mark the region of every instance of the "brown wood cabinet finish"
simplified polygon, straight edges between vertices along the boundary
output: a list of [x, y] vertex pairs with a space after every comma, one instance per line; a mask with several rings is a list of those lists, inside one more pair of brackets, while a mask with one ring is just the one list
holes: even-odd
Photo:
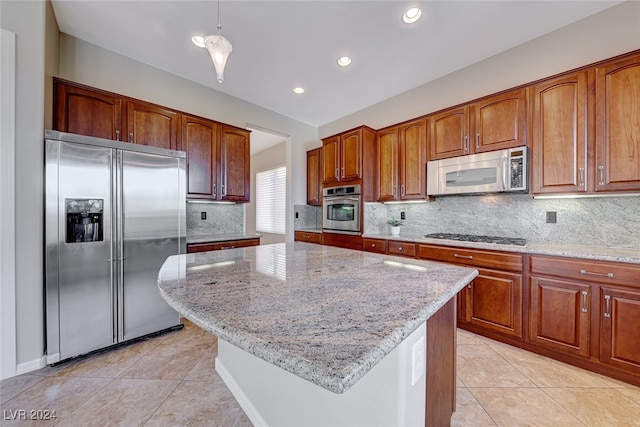
[[596, 191], [640, 191], [640, 54], [627, 58], [611, 62], [595, 68], [596, 88], [596, 154], [595, 159]]
[[315, 243], [320, 244], [322, 241], [322, 234], [320, 233], [309, 232], [303, 231], [295, 231], [294, 234], [294, 240], [297, 241], [301, 241], [311, 243]]
[[582, 283], [534, 276], [530, 280], [530, 315], [529, 320], [531, 341], [543, 346], [566, 353], [586, 357], [590, 357], [590, 339], [591, 333], [590, 324], [592, 285]]
[[426, 408], [425, 427], [434, 427], [449, 426], [451, 422], [451, 417], [456, 407], [456, 302], [455, 298], [449, 301], [427, 320], [426, 325], [427, 330], [426, 355]]
[[348, 249], [362, 250], [362, 237], [358, 235], [351, 235], [335, 233], [328, 233], [322, 232], [322, 244], [325, 245], [340, 247]]
[[472, 119], [470, 127], [472, 133], [469, 137], [473, 152], [477, 153], [522, 146], [526, 145], [526, 115], [527, 111], [526, 104], [526, 89], [519, 89], [486, 98], [471, 105], [470, 114]]
[[466, 249], [424, 244], [418, 244], [418, 257], [420, 258], [487, 268], [501, 270], [521, 272], [523, 268], [523, 256], [519, 254], [471, 249]]
[[381, 202], [397, 200], [398, 174], [398, 127], [389, 128], [377, 132], [375, 148], [377, 169], [376, 178], [376, 201]]
[[587, 177], [594, 173], [587, 168], [588, 141], [587, 134], [587, 99], [588, 83], [586, 70], [536, 84], [532, 87], [533, 109], [531, 155], [532, 164], [531, 173], [531, 194], [560, 193], [578, 193], [587, 191]]
[[173, 150], [177, 149], [177, 133], [180, 126], [180, 115], [177, 111], [140, 101], [132, 100], [127, 100], [128, 127], [128, 142], [138, 144]]
[[250, 132], [245, 130], [225, 125], [221, 125], [220, 150], [220, 168], [221, 172], [220, 199], [223, 200], [237, 202], [248, 202], [250, 199]]
[[416, 253], [416, 244], [414, 243], [399, 241], [389, 240], [387, 243], [387, 253], [390, 255], [398, 255], [410, 257], [415, 257]]
[[307, 151], [307, 204], [310, 205], [318, 206], [322, 205], [322, 178], [321, 174], [322, 162], [322, 148], [319, 148]]
[[59, 131], [113, 140], [128, 140], [128, 136], [124, 138], [122, 130], [126, 127], [126, 119], [123, 115], [125, 105], [122, 97], [117, 95], [54, 78], [54, 96], [53, 121], [54, 129]]
[[187, 245], [187, 253], [193, 253], [210, 251], [232, 249], [245, 247], [256, 246], [260, 245], [260, 238], [250, 238], [252, 239], [233, 240], [216, 242], [214, 243], [205, 243], [191, 244]]
[[387, 242], [385, 239], [381, 239], [363, 238], [363, 250], [365, 251], [384, 254], [387, 250]]
[[470, 153], [469, 148], [469, 106], [464, 106], [441, 112], [429, 117], [430, 127], [430, 137], [429, 141], [430, 151], [430, 155], [429, 160], [435, 160], [465, 155]]
[[323, 184], [329, 184], [339, 182], [340, 172], [340, 136], [336, 135], [322, 140], [323, 144], [322, 150], [323, 180]]
[[625, 288], [619, 288], [604, 286], [601, 290], [600, 302], [601, 308], [600, 358], [603, 363], [640, 374], [640, 316], [640, 289], [633, 290]]
[[359, 179], [362, 177], [362, 142], [363, 138], [362, 133], [362, 129], [357, 129], [341, 135], [340, 148], [340, 181], [351, 181]]
[[181, 137], [181, 150], [187, 152], [187, 198], [217, 199], [218, 166], [219, 138], [219, 127], [215, 122], [197, 117], [182, 114]]
[[365, 181], [369, 184], [362, 187], [363, 200], [372, 201], [374, 196], [373, 186], [375, 131], [365, 126], [360, 127], [331, 137], [323, 138], [322, 156], [323, 184], [328, 187], [335, 183]]

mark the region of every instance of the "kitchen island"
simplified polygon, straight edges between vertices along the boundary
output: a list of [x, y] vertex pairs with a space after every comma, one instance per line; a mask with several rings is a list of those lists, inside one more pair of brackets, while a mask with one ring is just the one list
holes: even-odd
[[[443, 360], [429, 360], [429, 345], [454, 359], [453, 341], [434, 342], [441, 334], [427, 334], [428, 321], [444, 307], [454, 307], [454, 296], [478, 274], [474, 269], [426, 261], [413, 260], [300, 242], [295, 242], [222, 251], [171, 256], [164, 264], [159, 275], [159, 290], [164, 299], [183, 316], [217, 336], [219, 341], [216, 369], [255, 425], [423, 425], [430, 415], [425, 408], [427, 381], [425, 374], [425, 350], [427, 354], [426, 365], [443, 363]], [[454, 335], [455, 320], [448, 327]], [[451, 367], [455, 361], [447, 359], [446, 364]], [[452, 319], [456, 311], [449, 309]]]

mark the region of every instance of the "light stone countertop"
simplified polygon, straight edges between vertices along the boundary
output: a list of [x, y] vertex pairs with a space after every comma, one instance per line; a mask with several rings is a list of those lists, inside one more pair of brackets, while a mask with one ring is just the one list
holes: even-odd
[[186, 244], [210, 243], [214, 243], [223, 241], [244, 240], [252, 239], [256, 238], [260, 238], [263, 236], [259, 234], [241, 234], [230, 233], [226, 234], [214, 234], [192, 235], [186, 235]]
[[395, 257], [301, 242], [293, 242], [227, 250], [170, 256], [160, 270], [158, 282], [161, 295], [171, 306], [188, 319], [226, 341], [270, 363], [335, 393], [344, 393], [478, 274], [474, 269], [427, 261]]
[[531, 242], [524, 246], [495, 244], [489, 243], [469, 242], [453, 240], [427, 238], [419, 234], [403, 234], [401, 231], [400, 235], [382, 234], [366, 234], [362, 236], [365, 238], [373, 238], [447, 246], [451, 246], [478, 249], [483, 249], [510, 252], [578, 258], [592, 260], [619, 262], [636, 264], [640, 264], [640, 248], [618, 248], [545, 243]]

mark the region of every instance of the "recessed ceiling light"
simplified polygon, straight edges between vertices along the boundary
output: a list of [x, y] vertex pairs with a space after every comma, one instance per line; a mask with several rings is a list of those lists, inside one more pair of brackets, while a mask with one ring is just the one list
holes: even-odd
[[342, 56], [337, 60], [337, 64], [342, 67], [345, 67], [351, 64], [352, 61], [350, 57], [346, 56]]
[[421, 11], [418, 7], [414, 7], [409, 9], [404, 13], [404, 14], [402, 18], [404, 22], [409, 24], [414, 23], [420, 19], [421, 15]]
[[294, 93], [297, 94], [301, 94], [305, 92], [304, 88], [300, 87], [295, 87], [293, 90]]
[[204, 37], [205, 36], [197, 35], [193, 35], [191, 39], [192, 43], [198, 47], [203, 48], [205, 48]]

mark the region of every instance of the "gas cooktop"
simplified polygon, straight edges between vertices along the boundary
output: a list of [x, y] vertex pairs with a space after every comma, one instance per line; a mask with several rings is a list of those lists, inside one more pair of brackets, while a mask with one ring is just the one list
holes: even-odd
[[474, 235], [461, 234], [441, 233], [431, 233], [424, 236], [430, 238], [462, 241], [486, 243], [502, 244], [509, 245], [525, 246], [527, 242], [525, 239], [519, 238], [513, 238], [496, 236]]

